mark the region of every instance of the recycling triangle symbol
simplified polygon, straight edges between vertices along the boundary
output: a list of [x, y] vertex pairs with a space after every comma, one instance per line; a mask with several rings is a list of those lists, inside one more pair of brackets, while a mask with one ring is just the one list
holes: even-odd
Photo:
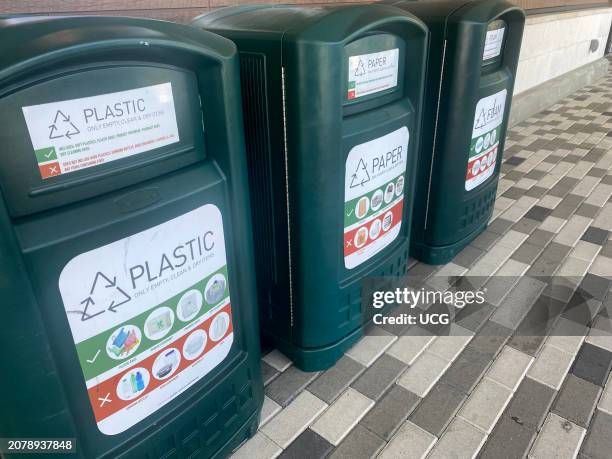
[[118, 286], [116, 277], [110, 278], [101, 272], [97, 272], [93, 281], [88, 297], [80, 302], [84, 309], [77, 311], [73, 311], [81, 314], [81, 321], [87, 321], [108, 311], [113, 313], [117, 313], [117, 308], [129, 302], [132, 298], [122, 288]]
[[364, 65], [363, 60], [359, 59], [359, 62], [357, 67], [355, 71], [355, 76], [362, 76], [366, 74], [365, 66]]
[[57, 139], [65, 137], [69, 139], [76, 135], [80, 133], [80, 131], [71, 120], [70, 116], [66, 116], [61, 110], [58, 110], [52, 123], [49, 127], [50, 130], [49, 135], [49, 139]]
[[350, 184], [350, 188], [354, 188], [359, 186], [363, 186], [366, 183], [371, 179], [364, 161], [361, 157], [355, 171], [352, 175], [351, 183]]
[[487, 123], [486, 119], [486, 115], [484, 109], [483, 109], [478, 117], [475, 122], [475, 129], [478, 129], [484, 127]]

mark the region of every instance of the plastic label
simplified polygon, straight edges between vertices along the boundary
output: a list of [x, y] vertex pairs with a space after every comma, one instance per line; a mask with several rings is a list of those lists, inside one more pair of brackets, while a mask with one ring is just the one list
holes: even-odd
[[24, 107], [22, 108], [41, 177], [45, 179], [89, 168], [179, 142], [179, 137], [171, 82], [148, 87], [90, 97]]
[[476, 107], [472, 137], [470, 144], [469, 156], [466, 175], [465, 187], [467, 191], [473, 190], [492, 176], [495, 169], [498, 153], [501, 134], [501, 125], [503, 120], [505, 109], [507, 90], [505, 89], [492, 95], [480, 99]]
[[505, 31], [505, 27], [500, 27], [502, 28], [487, 31], [486, 36], [485, 45], [483, 55], [483, 61], [485, 61], [496, 57], [500, 55], [502, 49], [503, 39]]
[[221, 211], [216, 206], [209, 204], [157, 226], [77, 256], [66, 265], [59, 278], [59, 287], [92, 408], [99, 430], [106, 435], [120, 434], [161, 408], [195, 384], [226, 358], [234, 338]]
[[347, 98], [350, 100], [389, 89], [397, 86], [398, 80], [398, 72], [399, 48], [389, 50], [375, 53], [353, 56], [349, 56], [348, 67], [348, 91]]
[[400, 232], [403, 214], [406, 164], [409, 139], [409, 132], [406, 126], [384, 136], [353, 147], [347, 156], [345, 174], [344, 239], [344, 261], [346, 269], [353, 269], [377, 254], [396, 239]]

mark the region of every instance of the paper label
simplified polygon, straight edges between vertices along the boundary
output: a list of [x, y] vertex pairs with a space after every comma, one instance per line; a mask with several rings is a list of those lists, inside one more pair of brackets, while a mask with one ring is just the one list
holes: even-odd
[[503, 39], [505, 31], [505, 27], [500, 27], [502, 28], [487, 31], [484, 50], [483, 55], [483, 61], [491, 59], [500, 55], [502, 49]]
[[227, 356], [234, 339], [223, 229], [221, 213], [216, 206], [209, 204], [150, 229], [77, 256], [66, 265], [59, 278], [59, 287], [95, 418], [101, 432], [108, 435], [120, 434], [161, 408], [205, 376]]
[[406, 164], [409, 139], [409, 132], [406, 126], [384, 136], [351, 148], [346, 161], [345, 178], [344, 234], [344, 262], [347, 269], [355, 268], [378, 253], [396, 239], [400, 232], [403, 214]]
[[96, 96], [37, 105], [22, 108], [41, 176], [44, 179], [89, 168], [179, 142], [179, 136], [171, 83], [165, 83], [153, 86]]
[[492, 95], [480, 99], [476, 107], [472, 137], [470, 144], [469, 156], [466, 175], [465, 189], [469, 191], [477, 187], [493, 175], [498, 154], [501, 131], [501, 125], [503, 120], [505, 109], [507, 90], [505, 89]]
[[348, 69], [348, 94], [347, 96], [349, 100], [386, 90], [397, 86], [398, 76], [399, 48], [375, 53], [353, 56], [349, 56]]

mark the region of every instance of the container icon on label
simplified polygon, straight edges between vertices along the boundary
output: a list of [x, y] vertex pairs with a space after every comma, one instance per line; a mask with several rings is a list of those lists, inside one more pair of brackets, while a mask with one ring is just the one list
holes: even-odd
[[480, 160], [476, 160], [473, 165], [472, 168], [472, 173], [473, 175], [477, 175], [479, 173], [480, 167]]
[[360, 248], [364, 246], [367, 241], [368, 237], [368, 230], [366, 227], [362, 227], [357, 230], [357, 231], [354, 238], [354, 243], [357, 248]]
[[208, 304], [215, 304], [219, 302], [225, 296], [226, 286], [227, 284], [225, 276], [222, 274], [218, 273], [211, 278], [207, 283], [205, 289], [205, 297]]
[[367, 213], [369, 209], [369, 200], [367, 196], [362, 196], [358, 201], [355, 208], [355, 213], [356, 217], [360, 219], [364, 217]]
[[385, 203], [390, 203], [394, 196], [395, 192], [395, 186], [393, 182], [392, 182], [387, 185], [385, 190], [384, 199]]
[[376, 239], [379, 235], [381, 231], [381, 228], [382, 224], [380, 219], [375, 219], [370, 226], [369, 235], [371, 239]]
[[494, 130], [490, 133], [491, 138], [490, 140], [492, 146], [495, 143], [496, 139], [496, 131]]
[[220, 312], [212, 321], [210, 325], [209, 334], [210, 339], [215, 342], [219, 341], [224, 337], [226, 333], [229, 328], [230, 323], [230, 319], [229, 315], [225, 312]]
[[395, 186], [395, 193], [398, 197], [403, 193], [404, 183], [404, 178], [405, 177], [401, 176], [397, 179]]
[[148, 386], [150, 381], [150, 374], [145, 368], [139, 367], [131, 370], [122, 376], [119, 381], [116, 392], [118, 397], [123, 400], [131, 400], [142, 394]]
[[490, 166], [493, 162], [495, 155], [495, 150], [488, 155], [487, 161], [487, 165]]
[[487, 133], [484, 139], [484, 147], [485, 149], [489, 147], [491, 143], [491, 137], [490, 133]]
[[372, 197], [371, 202], [371, 207], [373, 211], [377, 211], [381, 206], [383, 201], [383, 192], [381, 189], [377, 189], [379, 190], [376, 190]]
[[183, 356], [188, 360], [194, 360], [201, 355], [205, 348], [207, 341], [207, 336], [205, 330], [195, 330], [192, 334], [188, 336], [183, 346]]
[[487, 161], [488, 157], [483, 157], [481, 161], [480, 171], [483, 172], [486, 170], [487, 166]]
[[390, 230], [388, 229], [392, 226], [393, 218], [393, 213], [390, 211], [385, 214], [385, 215], [382, 222], [382, 229], [385, 231]]
[[483, 147], [484, 141], [482, 137], [479, 137], [476, 142], [475, 147], [476, 154], [481, 152]]
[[155, 360], [152, 367], [153, 376], [158, 380], [163, 380], [172, 376], [176, 371], [179, 366], [181, 359], [181, 355], [176, 348], [170, 348], [163, 351]]
[[115, 360], [122, 360], [132, 355], [138, 348], [142, 339], [142, 335], [140, 330], [138, 327], [131, 325], [124, 325], [113, 332], [107, 340], [106, 350], [109, 357]]
[[178, 303], [177, 310], [177, 315], [180, 320], [184, 322], [190, 321], [200, 312], [203, 302], [203, 297], [201, 292], [197, 290], [193, 289], [185, 293], [181, 298]]
[[153, 311], [146, 319], [144, 329], [146, 337], [152, 340], [158, 340], [166, 336], [170, 331], [174, 323], [174, 313], [169, 307], [162, 307]]

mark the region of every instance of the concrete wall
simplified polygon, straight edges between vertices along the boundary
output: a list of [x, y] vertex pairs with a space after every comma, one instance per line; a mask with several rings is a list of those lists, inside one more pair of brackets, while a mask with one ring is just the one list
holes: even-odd
[[[578, 68], [594, 62], [603, 56], [612, 20], [612, 8], [601, 8], [596, 9], [562, 13], [528, 16], [522, 45], [515, 89], [516, 95]], [[598, 40], [598, 50], [592, 53], [589, 48], [593, 39]]]

